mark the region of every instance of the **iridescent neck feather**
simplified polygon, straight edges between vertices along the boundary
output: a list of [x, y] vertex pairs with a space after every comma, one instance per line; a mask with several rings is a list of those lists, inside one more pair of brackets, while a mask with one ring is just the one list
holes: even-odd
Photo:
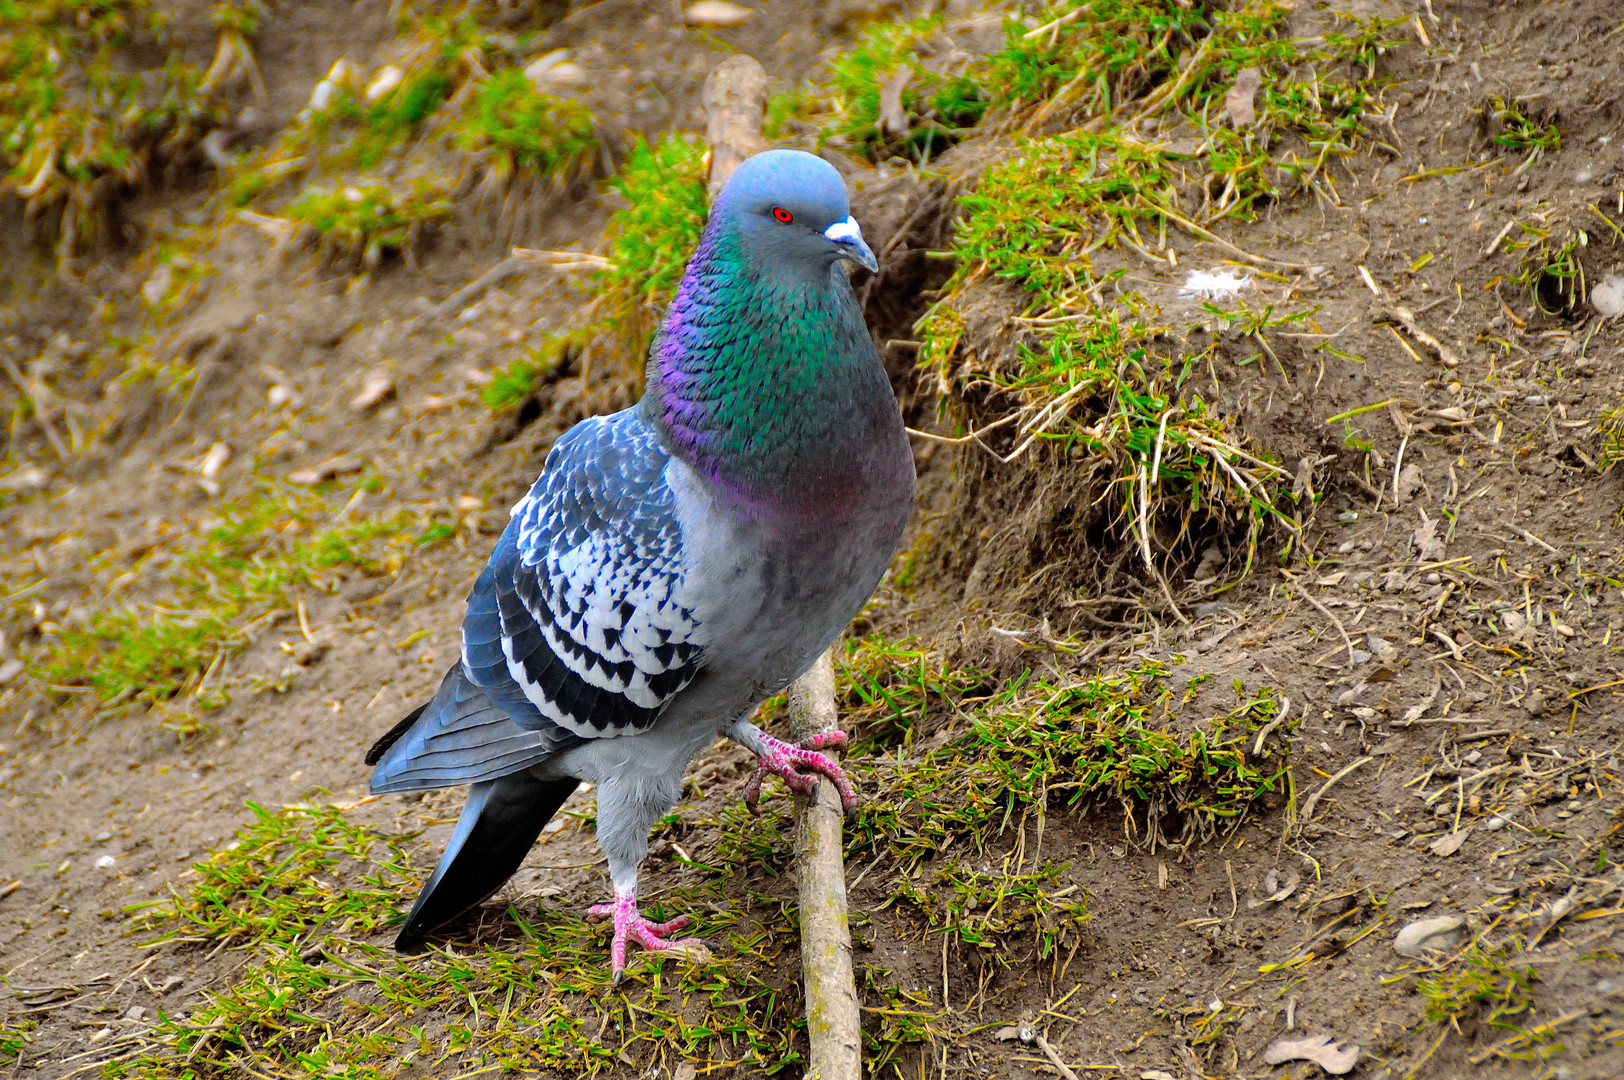
[[881, 430], [896, 425], [894, 398], [844, 270], [837, 266], [784, 269], [754, 265], [738, 234], [714, 221], [702, 238], [650, 348], [644, 413], [666, 437], [672, 452], [743, 503], [827, 512], [838, 509]]

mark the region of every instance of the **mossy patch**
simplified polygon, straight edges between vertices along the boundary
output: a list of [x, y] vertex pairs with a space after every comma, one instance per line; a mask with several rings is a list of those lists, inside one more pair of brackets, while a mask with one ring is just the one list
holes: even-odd
[[328, 493], [274, 486], [262, 487], [250, 501], [213, 505], [208, 516], [188, 529], [167, 530], [167, 541], [133, 564], [118, 564], [116, 553], [103, 556], [104, 572], [121, 574], [117, 585], [155, 577], [164, 595], [148, 603], [119, 605], [115, 600], [78, 618], [47, 626], [45, 635], [27, 654], [31, 675], [57, 689], [87, 691], [101, 708], [185, 698], [187, 707], [174, 712], [169, 721], [184, 731], [200, 723], [195, 713], [210, 711], [228, 702], [229, 660], [246, 645], [251, 631], [298, 613], [302, 594], [335, 590], [346, 577], [396, 575], [417, 545], [441, 539], [434, 514], [423, 508], [402, 508], [370, 518], [335, 511], [356, 505], [381, 484], [370, 478]]
[[310, 226], [324, 255], [335, 261], [349, 261], [368, 268], [376, 267], [384, 254], [412, 250], [426, 226], [449, 217], [453, 210], [446, 182], [422, 177], [406, 186], [363, 180], [337, 187], [310, 187], [287, 210], [290, 219]]
[[560, 98], [538, 91], [520, 69], [509, 68], [496, 72], [479, 87], [456, 139], [465, 148], [489, 153], [499, 174], [506, 178], [523, 169], [547, 181], [563, 184], [580, 171], [598, 145], [591, 113], [575, 99]]
[[609, 186], [626, 204], [610, 216], [605, 232], [612, 266], [599, 274], [597, 281], [606, 326], [619, 326], [622, 338], [638, 353], [659, 316], [669, 303], [704, 226], [708, 210], [705, 168], [706, 150], [702, 140], [689, 134], [669, 133], [653, 143], [637, 141]]
[[[1096, 269], [1104, 253], [1173, 268], [1180, 236], [1223, 242], [1213, 229], [1318, 184], [1337, 202], [1325, 163], [1364, 144], [1362, 121], [1384, 85], [1375, 65], [1392, 28], [1383, 21], [1332, 20], [1333, 30], [1301, 42], [1280, 38], [1285, 7], [1264, 2], [1223, 10], [1154, 3], [1107, 6], [1116, 14], [1099, 23], [1094, 5], [1058, 4], [1046, 26], [1055, 41], [1071, 33], [1102, 58], [1096, 75], [1062, 83], [1045, 99], [1014, 111], [1033, 130], [1064, 115], [1075, 129], [1056, 135], [1022, 138], [963, 197], [953, 245], [956, 272], [920, 325], [920, 361], [961, 418], [997, 454], [1013, 460], [1037, 444], [1060, 444], [1104, 465], [1098, 484], [1116, 506], [1115, 527], [1139, 547], [1147, 569], [1187, 537], [1237, 517], [1245, 523], [1248, 567], [1264, 524], [1295, 521], [1291, 475], [1263, 449], [1253, 449], [1193, 388], [1195, 371], [1217, 379], [1212, 346], [1182, 351], [1155, 307], [1124, 285], [1124, 268]], [[1023, 306], [1013, 358], [999, 350], [960, 350], [967, 308], [977, 295], [1006, 284], [1017, 288]], [[1271, 361], [1263, 331], [1312, 319], [1313, 308], [1254, 312], [1239, 300], [1229, 310], [1209, 303], [1208, 311], [1259, 346], [1245, 363]], [[1227, 105], [1243, 72], [1256, 79], [1256, 90]], [[1020, 35], [1024, 50], [1044, 36]], [[1052, 88], [1063, 72], [1040, 81]]]
[[[153, 179], [162, 164], [196, 143], [223, 115], [200, 70], [184, 61], [166, 33], [164, 14], [145, 0], [10, 0], [0, 5], [0, 170], [0, 189], [22, 198], [30, 214], [58, 211], [56, 248], [59, 259], [77, 255], [95, 233], [107, 207], [121, 188], [138, 188]], [[161, 63], [132, 71], [127, 61], [131, 56], [163, 57]]]

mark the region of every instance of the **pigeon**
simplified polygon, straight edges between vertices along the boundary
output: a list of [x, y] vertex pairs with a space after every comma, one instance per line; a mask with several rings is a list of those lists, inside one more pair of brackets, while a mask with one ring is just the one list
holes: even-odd
[[518, 504], [468, 597], [460, 655], [432, 698], [379, 739], [367, 756], [374, 794], [468, 785], [467, 802], [444, 854], [406, 918], [395, 944], [404, 951], [493, 894], [519, 867], [544, 826], [581, 782], [595, 784], [597, 842], [606, 856], [614, 897], [587, 913], [612, 922], [611, 972], [620, 981], [631, 942], [653, 951], [691, 943], [671, 936], [690, 920], [650, 921], [638, 910], [638, 876], [652, 824], [674, 805], [689, 761], [720, 735], [733, 739], [758, 757], [743, 794], [752, 807], [765, 777], [776, 775], [795, 791], [816, 790], [816, 773], [830, 779], [849, 813], [857, 801], [844, 771], [817, 750], [846, 743], [838, 731], [792, 746], [749, 722], [755, 708], [810, 668], [869, 600], [898, 549], [915, 497], [913, 458], [896, 400], [850, 284], [847, 261], [877, 273], [878, 263], [850, 212], [844, 182], [832, 165], [805, 151], [769, 150], [744, 161], [722, 188], [676, 294], [648, 348], [645, 393], [631, 409], [581, 421], [557, 440], [535, 484]]

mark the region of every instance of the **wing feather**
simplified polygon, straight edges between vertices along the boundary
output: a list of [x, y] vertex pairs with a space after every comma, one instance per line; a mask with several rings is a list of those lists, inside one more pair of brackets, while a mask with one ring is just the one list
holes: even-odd
[[533, 489], [517, 504], [490, 563], [471, 593], [463, 637], [465, 663], [471, 680], [481, 687], [507, 686], [516, 721], [530, 727], [551, 723], [584, 737], [612, 736], [647, 729], [699, 671], [704, 661], [704, 631], [683, 596], [688, 574], [674, 496], [664, 476], [669, 457], [634, 409], [584, 421], [558, 441]]

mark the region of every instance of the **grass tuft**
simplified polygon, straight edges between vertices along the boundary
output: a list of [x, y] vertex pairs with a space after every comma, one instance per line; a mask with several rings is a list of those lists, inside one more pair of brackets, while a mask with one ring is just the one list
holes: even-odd
[[1484, 131], [1493, 143], [1513, 155], [1558, 151], [1561, 147], [1561, 132], [1553, 112], [1529, 100], [1519, 99], [1507, 100], [1496, 94], [1491, 95], [1481, 114]]
[[[403, 959], [374, 942], [399, 915], [416, 882], [405, 835], [358, 826], [331, 806], [250, 807], [255, 819], [163, 902], [134, 910], [138, 925], [167, 939], [244, 950], [251, 962], [186, 1016], [162, 1016], [136, 1054], [109, 1068], [108, 1076], [223, 1077], [250, 1058], [266, 1074], [386, 1076], [413, 1062], [428, 1075], [461, 1075], [478, 1070], [551, 1070], [588, 1078], [626, 1063], [727, 1061], [751, 1075], [797, 1075], [804, 1067], [804, 1025], [796, 958], [797, 913], [788, 893], [790, 799], [775, 791], [755, 817], [733, 802], [710, 816], [668, 815], [660, 827], [680, 856], [668, 885], [645, 904], [652, 917], [691, 914], [697, 934], [718, 945], [715, 961], [700, 967], [637, 952], [621, 986], [608, 984], [605, 930], [547, 902], [520, 901], [457, 932], [454, 946]], [[1284, 786], [1277, 760], [1250, 761], [1243, 750], [1249, 732], [1274, 716], [1271, 694], [1245, 695], [1233, 711], [1192, 724], [1176, 715], [1192, 698], [1174, 696], [1159, 665], [1149, 664], [1122, 675], [1051, 685], [1023, 676], [996, 686], [976, 672], [954, 672], [908, 645], [876, 639], [850, 650], [845, 669], [872, 675], [859, 697], [873, 716], [909, 717], [895, 751], [847, 761], [867, 797], [849, 837], [848, 858], [886, 864], [885, 904], [911, 913], [930, 932], [1007, 964], [1078, 947], [1088, 896], [1067, 878], [1070, 864], [1041, 861], [1025, 844], [1047, 815], [1078, 814], [1093, 805], [1121, 808], [1130, 838], [1153, 844], [1196, 839]], [[867, 1074], [902, 1078], [946, 1030], [940, 1010], [879, 967], [859, 967]], [[943, 729], [927, 741], [919, 738], [926, 724]]]
[[57, 255], [65, 260], [83, 250], [102, 224], [107, 206], [121, 189], [143, 187], [163, 164], [192, 146], [224, 116], [204, 85], [204, 73], [184, 60], [165, 32], [165, 17], [146, 0], [9, 0], [0, 6], [0, 155], [0, 191], [20, 197], [30, 217], [45, 211], [57, 212]]
[[1517, 271], [1511, 279], [1526, 290], [1530, 302], [1548, 317], [1578, 318], [1586, 313], [1587, 286], [1580, 252], [1589, 242], [1584, 230], [1562, 226], [1561, 232], [1547, 227], [1523, 226], [1519, 236], [1508, 244], [1508, 250], [1522, 250]]
[[616, 328], [636, 356], [671, 298], [702, 231], [708, 211], [705, 176], [705, 148], [702, 140], [689, 134], [669, 133], [653, 144], [639, 140], [630, 151], [618, 175], [608, 184], [628, 205], [612, 214], [606, 227], [612, 265], [597, 276], [603, 325]]
[[1624, 406], [1618, 406], [1611, 409], [1603, 410], [1598, 425], [1601, 444], [1600, 469], [1607, 472], [1624, 461]]
[[311, 187], [288, 208], [289, 219], [308, 225], [315, 233], [319, 249], [332, 261], [358, 264], [368, 269], [376, 267], [385, 253], [404, 252], [410, 255], [426, 227], [451, 216], [453, 209], [447, 182], [436, 178], [418, 178], [402, 192], [387, 183], [363, 180], [340, 187]]
[[18, 1059], [36, 1025], [33, 1021], [24, 1020], [20, 1021], [4, 1020], [0, 1022], [0, 1059]]
[[592, 116], [585, 106], [572, 99], [558, 98], [538, 91], [519, 68], [508, 68], [493, 74], [479, 89], [457, 136], [462, 147], [491, 155], [497, 174], [507, 178], [524, 169], [547, 181], [563, 186], [580, 174], [598, 146]]
[[[1020, 104], [1009, 108], [1031, 130], [1065, 115], [1074, 131], [1018, 141], [1014, 153], [989, 167], [962, 202], [953, 245], [956, 272], [919, 326], [920, 359], [967, 428], [1002, 427], [986, 444], [1010, 460], [1044, 442], [1102, 463], [1101, 483], [1115, 492], [1118, 528], [1133, 534], [1146, 564], [1200, 527], [1238, 518], [1246, 527], [1248, 568], [1264, 523], [1287, 520], [1289, 475], [1265, 453], [1251, 450], [1192, 388], [1196, 370], [1216, 378], [1214, 346], [1194, 355], [1169, 355], [1155, 309], [1121, 286], [1126, 269], [1096, 269], [1103, 254], [1173, 266], [1169, 242], [1184, 233], [1208, 240], [1223, 219], [1252, 219], [1263, 206], [1310, 186], [1339, 203], [1326, 162], [1368, 142], [1360, 124], [1382, 91], [1375, 60], [1387, 46], [1391, 23], [1342, 19], [1332, 31], [1299, 43], [1279, 37], [1286, 8], [1267, 2], [1222, 9], [1157, 0], [1125, 0], [1116, 4], [1054, 4], [1035, 31], [1009, 27], [1010, 46], [990, 62]], [[1015, 286], [1026, 302], [1013, 359], [994, 351], [962, 356], [963, 312], [982, 291]], [[1312, 312], [1229, 311], [1207, 308], [1260, 348], [1241, 365], [1273, 359], [1261, 331], [1312, 316]], [[1225, 95], [1243, 69], [1258, 69], [1254, 122], [1237, 127], [1224, 106]], [[1049, 51], [1069, 41], [1091, 59], [1074, 69], [1072, 55]]]
[[1188, 843], [1211, 835], [1219, 823], [1236, 819], [1256, 801], [1284, 790], [1284, 768], [1249, 759], [1244, 747], [1249, 734], [1273, 717], [1277, 702], [1267, 693], [1246, 700], [1237, 709], [1182, 730], [1172, 724], [1177, 704], [1160, 664], [1149, 663], [1125, 673], [1056, 685], [1019, 677], [967, 711], [970, 725], [938, 749], [875, 759], [879, 793], [861, 807], [848, 839], [853, 856], [884, 851], [912, 869], [960, 842], [979, 852], [1020, 817], [1058, 812], [1080, 813], [1093, 806], [1113, 806], [1121, 810], [1126, 836], [1149, 845]]
[[[293, 943], [315, 934], [368, 935], [403, 916], [403, 906], [416, 892], [418, 875], [404, 846], [413, 834], [384, 834], [350, 823], [334, 805], [292, 806], [277, 812], [249, 802], [255, 821], [239, 829], [230, 844], [192, 867], [184, 895], [171, 885], [169, 898], [128, 907], [138, 929], [162, 932], [157, 940], [232, 941], [242, 947], [268, 942]], [[360, 873], [360, 885], [339, 885], [347, 870]]]
[[[30, 674], [56, 688], [88, 690], [101, 707], [165, 702], [183, 695], [204, 713], [225, 704], [229, 660], [248, 643], [249, 633], [295, 614], [303, 591], [335, 591], [346, 578], [397, 575], [426, 530], [439, 523], [432, 513], [407, 507], [379, 517], [343, 520], [324, 493], [264, 486], [248, 503], [215, 505], [191, 534], [181, 533], [123, 572], [128, 580], [155, 577], [166, 597], [149, 605], [106, 605], [82, 620], [50, 624], [28, 658]], [[330, 493], [354, 501], [380, 486], [373, 478]], [[187, 726], [196, 720], [183, 712], [173, 722]]]
[[[942, 18], [933, 16], [906, 22], [877, 24], [865, 31], [854, 45], [829, 64], [826, 84], [817, 93], [805, 93], [794, 99], [805, 119], [818, 121], [822, 141], [856, 150], [877, 161], [895, 155], [923, 162], [953, 144], [981, 119], [988, 105], [974, 77], [928, 62], [932, 54], [951, 45], [943, 39]], [[889, 127], [882, 113], [882, 96], [890, 92], [903, 124]], [[780, 102], [777, 119], [781, 126], [790, 111]], [[817, 112], [806, 112], [806, 106], [815, 100]]]
[[1457, 967], [1421, 978], [1417, 984], [1417, 991], [1425, 1000], [1424, 1016], [1427, 1021], [1451, 1026], [1458, 1030], [1463, 1021], [1472, 1020], [1513, 1031], [1520, 1029], [1508, 1019], [1526, 1013], [1533, 1005], [1531, 986], [1538, 976], [1531, 965], [1519, 967], [1512, 963], [1512, 951], [1506, 947], [1485, 949], [1473, 947], [1462, 956]]

